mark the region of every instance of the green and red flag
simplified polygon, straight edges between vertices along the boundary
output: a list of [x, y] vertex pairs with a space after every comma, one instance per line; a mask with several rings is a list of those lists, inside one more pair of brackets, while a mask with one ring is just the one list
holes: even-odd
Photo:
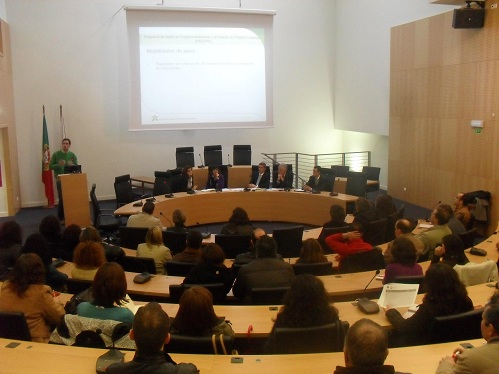
[[42, 181], [45, 187], [45, 195], [47, 199], [48, 203], [48, 207], [53, 207], [55, 202], [54, 199], [54, 195], [53, 180], [52, 171], [49, 166], [50, 165], [51, 153], [50, 154], [49, 140], [47, 126], [45, 115], [45, 110], [43, 107], [43, 129], [42, 152]]

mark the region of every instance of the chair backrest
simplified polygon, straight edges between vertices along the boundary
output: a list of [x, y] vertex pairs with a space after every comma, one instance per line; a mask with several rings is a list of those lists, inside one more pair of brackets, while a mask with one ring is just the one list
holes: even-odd
[[319, 236], [318, 240], [321, 245], [323, 249], [324, 253], [333, 253], [333, 252], [330, 247], [326, 244], [325, 240], [328, 236], [339, 233], [344, 233], [348, 232], [351, 227], [347, 225], [343, 227], [330, 227], [332, 228], [327, 227], [323, 228]]
[[434, 318], [430, 330], [429, 343], [432, 344], [456, 341], [466, 341], [466, 340], [482, 338], [481, 329], [481, 324], [483, 308], [463, 313], [453, 315]]
[[92, 287], [92, 281], [75, 279], [71, 278], [67, 278], [65, 281], [67, 287], [68, 293], [76, 295]]
[[324, 262], [322, 263], [314, 263], [306, 264], [296, 263], [292, 265], [296, 276], [303, 274], [311, 274], [317, 276], [329, 275], [333, 274], [333, 266], [332, 262]]
[[192, 268], [198, 264], [194, 263], [190, 263], [175, 261], [167, 261], [165, 264], [165, 268], [168, 275], [171, 276], [183, 276], [185, 277]]
[[31, 336], [24, 313], [20, 312], [12, 312], [0, 311], [0, 338], [9, 339], [21, 340], [26, 341], [31, 341]]
[[370, 222], [365, 226], [364, 231], [362, 237], [364, 241], [374, 246], [379, 245], [385, 243], [386, 232], [388, 219], [386, 218], [379, 220]]
[[385, 264], [381, 249], [375, 246], [371, 251], [365, 251], [352, 254], [344, 256], [339, 265], [338, 272], [342, 274], [360, 272], [372, 270], [377, 270], [385, 268]]
[[234, 235], [216, 234], [215, 237], [215, 243], [219, 245], [223, 250], [226, 258], [231, 259], [235, 259], [236, 256], [240, 254], [248, 251], [251, 244], [251, 235]]
[[467, 231], [459, 235], [463, 243], [465, 248], [469, 248], [473, 246], [474, 244], [474, 240], [477, 234], [477, 228], [473, 228], [473, 229]]
[[393, 283], [410, 284], [419, 284], [418, 294], [423, 294], [426, 292], [425, 281], [425, 276], [423, 275], [419, 275], [415, 276], [396, 276], [393, 281]]
[[362, 169], [362, 172], [366, 178], [366, 179], [370, 180], [374, 180], [379, 181], [380, 169], [379, 167], [364, 166]]
[[497, 281], [498, 277], [498, 271], [496, 263], [492, 260], [488, 260], [484, 262], [478, 263], [470, 262], [464, 265], [455, 265], [454, 269], [458, 275], [458, 276], [461, 281], [466, 287], [490, 282]]
[[347, 180], [345, 191], [346, 194], [361, 197], [365, 197], [366, 195], [367, 179], [364, 177], [348, 177]]
[[156, 268], [155, 263], [153, 258], [140, 257], [128, 256], [123, 256], [119, 261], [120, 265], [123, 267], [124, 271], [133, 272], [138, 273], [147, 272], [151, 274], [156, 274]]
[[220, 145], [211, 145], [209, 146], [204, 146], [204, 162], [206, 166], [219, 166], [223, 164], [222, 157], [222, 146]]
[[196, 286], [200, 286], [205, 288], [209, 290], [212, 295], [214, 304], [220, 304], [226, 302], [226, 294], [227, 294], [225, 285], [222, 283], [217, 283], [213, 284], [191, 284], [169, 285], [170, 296], [169, 301], [171, 303], [179, 303], [181, 297], [184, 291], [192, 287]]
[[193, 167], [195, 163], [194, 160], [194, 147], [177, 147], [176, 150], [176, 167], [178, 168], [182, 168], [186, 166], [191, 166]]
[[321, 178], [322, 178], [327, 182], [325, 183], [324, 184], [323, 191], [332, 192], [334, 188], [335, 179], [335, 175], [334, 170], [326, 168], [321, 168]]
[[300, 252], [302, 247], [302, 241], [304, 226], [293, 226], [293, 227], [274, 229], [273, 232], [273, 237], [277, 244], [278, 253], [285, 257], [299, 257]]
[[341, 177], [345, 178], [349, 176], [349, 166], [343, 165], [332, 165], [331, 168], [334, 172], [336, 177]]
[[393, 214], [388, 217], [388, 220], [386, 226], [385, 239], [385, 243], [389, 242], [395, 239], [395, 229], [394, 229], [396, 221], [403, 218], [405, 209], [405, 205], [401, 205], [403, 206], [399, 209]]
[[93, 214], [93, 224], [97, 226], [98, 220], [98, 218], [101, 213], [101, 211], [95, 192], [96, 188], [96, 184], [94, 183], [93, 182], [92, 187], [90, 192], [90, 196]]
[[345, 335], [349, 327], [349, 323], [345, 321], [339, 321], [326, 325], [302, 328], [276, 328], [274, 331], [274, 343], [271, 349], [273, 354], [293, 354], [339, 352], [343, 351]]
[[134, 201], [134, 196], [132, 190], [132, 186], [130, 182], [130, 174], [115, 177], [114, 187], [115, 191], [117, 206], [125, 205]]
[[162, 233], [163, 237], [163, 241], [166, 247], [168, 247], [173, 255], [182, 252], [186, 246], [187, 232], [178, 232], [167, 230]]
[[182, 184], [184, 184], [181, 182], [185, 181], [184, 177], [180, 174], [175, 174], [170, 177], [168, 181], [170, 186], [171, 192], [170, 190], [171, 193], [186, 192], [186, 183], [184, 187]]
[[[215, 353], [212, 341], [212, 336], [205, 336], [201, 337], [171, 334], [169, 343], [165, 345], [164, 350], [169, 353], [178, 353], [201, 354], [215, 354]], [[227, 354], [231, 354], [234, 344], [234, 337], [227, 336], [223, 336], [223, 341]], [[223, 355], [224, 353], [220, 346], [220, 342], [217, 342], [217, 353]], [[215, 340], [219, 340], [218, 335]]]
[[148, 228], [136, 227], [132, 227], [120, 226], [119, 228], [120, 242], [120, 246], [126, 248], [136, 250], [138, 245], [145, 242], [145, 237], [148, 231]]
[[173, 192], [171, 190], [171, 186], [170, 182], [171, 174], [170, 172], [156, 171], [155, 170], [154, 176], [155, 174], [155, 179], [153, 189], [153, 196], [154, 196], [162, 195]]
[[284, 297], [290, 288], [290, 287], [268, 287], [264, 288], [251, 288], [251, 294], [250, 305], [282, 305]]
[[251, 145], [234, 145], [233, 148], [233, 164], [236, 165], [251, 165]]

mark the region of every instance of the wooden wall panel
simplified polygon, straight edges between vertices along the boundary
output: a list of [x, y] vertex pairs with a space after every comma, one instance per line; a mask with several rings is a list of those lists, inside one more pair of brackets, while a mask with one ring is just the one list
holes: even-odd
[[[493, 203], [499, 187], [499, 79], [499, 10], [487, 9], [485, 25], [483, 29], [457, 30], [452, 28], [452, 12], [447, 13], [392, 28], [391, 36], [390, 119], [388, 192], [394, 196], [430, 208], [438, 201], [452, 204], [456, 192], [485, 189], [493, 193]], [[499, 217], [499, 204], [492, 204], [490, 231], [496, 228]], [[481, 134], [475, 134], [469, 123], [474, 119], [484, 120], [484, 128]]]

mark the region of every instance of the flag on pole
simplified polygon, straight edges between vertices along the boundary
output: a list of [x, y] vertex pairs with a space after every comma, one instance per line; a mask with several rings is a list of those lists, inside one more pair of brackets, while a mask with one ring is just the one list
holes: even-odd
[[60, 116], [61, 132], [63, 140], [65, 137], [66, 139], [66, 133], [65, 124], [64, 120], [63, 113], [62, 105], [60, 105]]
[[54, 195], [53, 182], [52, 171], [49, 166], [51, 157], [49, 145], [49, 140], [46, 120], [45, 115], [45, 110], [43, 106], [43, 129], [42, 152], [42, 181], [45, 187], [45, 195], [47, 199], [48, 203], [47, 207], [53, 207], [55, 202], [54, 201]]

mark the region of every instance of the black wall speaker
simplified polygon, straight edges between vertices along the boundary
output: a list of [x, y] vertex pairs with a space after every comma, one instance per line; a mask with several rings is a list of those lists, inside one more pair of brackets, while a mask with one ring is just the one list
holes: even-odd
[[453, 22], [452, 27], [456, 29], [483, 28], [484, 23], [485, 13], [485, 9], [477, 8], [463, 8], [461, 9], [455, 9], [453, 15]]

